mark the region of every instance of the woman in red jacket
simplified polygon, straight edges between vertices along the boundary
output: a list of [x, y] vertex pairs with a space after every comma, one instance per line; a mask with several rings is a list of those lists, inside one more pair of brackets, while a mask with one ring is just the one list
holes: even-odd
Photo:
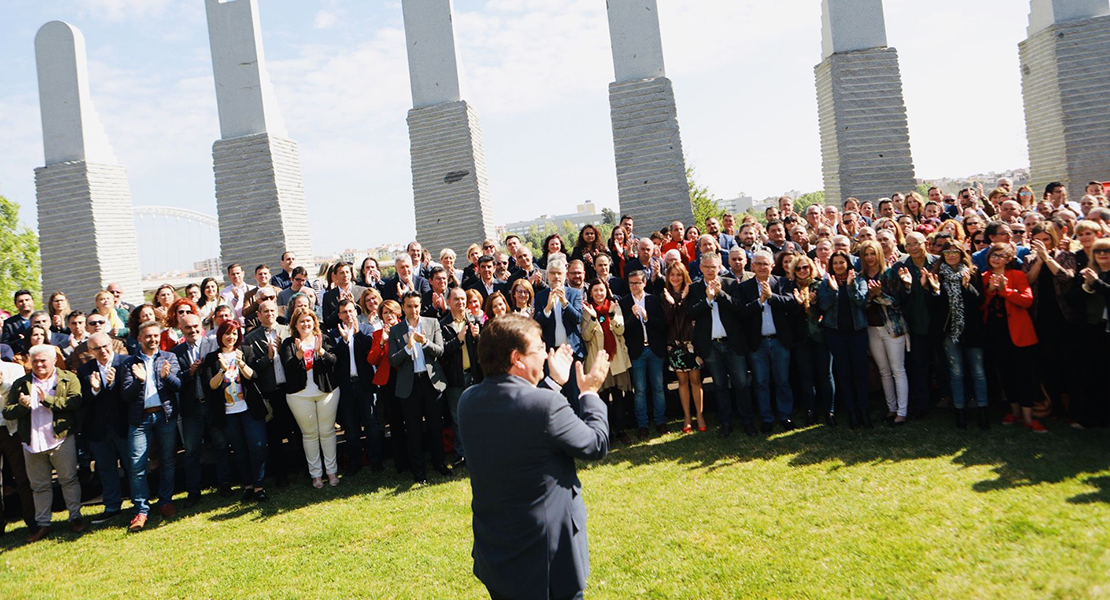
[[1013, 411], [1002, 420], [1005, 426], [1021, 421], [1033, 432], [1042, 433], [1047, 431], [1041, 423], [1031, 417], [1036, 385], [1030, 365], [1035, 364], [1038, 339], [1029, 312], [1033, 302], [1033, 294], [1025, 274], [1018, 268], [1009, 268], [1015, 252], [1010, 244], [996, 243], [989, 248], [987, 255], [988, 270], [983, 274], [985, 297], [983, 312], [987, 335], [996, 364], [1000, 367], [1002, 384]]
[[374, 331], [366, 361], [375, 367], [373, 383], [378, 389], [378, 407], [385, 410], [385, 418], [390, 428], [390, 439], [398, 472], [408, 471], [402, 408], [394, 395], [395, 378], [391, 376], [389, 357], [389, 330], [400, 321], [402, 310], [399, 304], [393, 300], [387, 300], [381, 303], [379, 310], [382, 327]]

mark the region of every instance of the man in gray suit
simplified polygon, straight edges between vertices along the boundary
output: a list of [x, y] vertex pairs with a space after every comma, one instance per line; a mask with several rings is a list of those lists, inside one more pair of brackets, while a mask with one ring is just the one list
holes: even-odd
[[[462, 393], [458, 410], [460, 431], [467, 441], [467, 460], [473, 494], [474, 571], [495, 600], [503, 598], [544, 600], [582, 597], [589, 571], [585, 509], [574, 459], [597, 460], [606, 456], [610, 444], [606, 407], [597, 394], [609, 367], [609, 357], [601, 350], [589, 374], [583, 374], [581, 362], [574, 362], [569, 345], [546, 352], [539, 325], [526, 317], [509, 314], [490, 321], [481, 332], [477, 354], [486, 379]], [[545, 382], [546, 387], [558, 387], [568, 382], [571, 363], [575, 364], [582, 416], [578, 416], [558, 390], [535, 387], [543, 377], [545, 358], [551, 375]]]
[[440, 395], [447, 387], [439, 361], [443, 353], [444, 345], [440, 323], [434, 318], [420, 317], [421, 293], [409, 291], [402, 295], [402, 307], [405, 318], [389, 331], [390, 363], [396, 374], [395, 395], [402, 405], [410, 469], [416, 484], [427, 484], [423, 454], [422, 426], [426, 426], [433, 466], [440, 475], [449, 476], [451, 472], [446, 465], [442, 439], [442, 413], [439, 400]]

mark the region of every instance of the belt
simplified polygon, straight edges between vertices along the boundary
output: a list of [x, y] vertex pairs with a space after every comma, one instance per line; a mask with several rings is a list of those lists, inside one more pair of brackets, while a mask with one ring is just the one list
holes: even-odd
[[356, 375], [354, 376], [350, 376], [349, 381], [352, 382], [357, 382], [359, 381], [359, 377]]
[[771, 335], [767, 335], [761, 336], [765, 339], [773, 339], [777, 338], [777, 334], [773, 334]]
[[724, 343], [727, 341], [727, 337], [722, 336], [724, 337], [712, 338], [713, 343], [714, 342]]
[[159, 406], [157, 407], [144, 408], [144, 414], [153, 414], [161, 412], [164, 410], [163, 407]]

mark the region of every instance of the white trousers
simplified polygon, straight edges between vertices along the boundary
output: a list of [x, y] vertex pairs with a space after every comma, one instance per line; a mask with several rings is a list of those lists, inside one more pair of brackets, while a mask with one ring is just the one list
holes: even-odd
[[[336, 445], [336, 416], [339, 403], [339, 390], [316, 396], [287, 395], [287, 403], [302, 433], [302, 442], [311, 478], [322, 478], [324, 473], [337, 474]], [[323, 465], [321, 465], [321, 448], [323, 452]]]
[[891, 336], [885, 327], [868, 326], [868, 332], [870, 353], [878, 368], [881, 378], [884, 394], [889, 411], [906, 418], [908, 411], [909, 386], [905, 367], [906, 345], [908, 333], [896, 338]]

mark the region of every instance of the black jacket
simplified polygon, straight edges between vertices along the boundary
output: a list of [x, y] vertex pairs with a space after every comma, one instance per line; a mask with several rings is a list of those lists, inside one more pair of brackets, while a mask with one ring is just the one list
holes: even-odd
[[[662, 293], [665, 282], [665, 271], [662, 267], [664, 263], [661, 259], [659, 262], [659, 277], [655, 279], [656, 273], [652, 272], [652, 277], [645, 283], [645, 292], [657, 295]], [[629, 274], [635, 271], [644, 271], [646, 275], [646, 270], [644, 266], [638, 258], [633, 258], [628, 260], [625, 264], [624, 278], [626, 283]]]
[[645, 294], [644, 302], [648, 320], [642, 325], [640, 320], [633, 312], [634, 300], [631, 294], [619, 298], [619, 305], [625, 321], [624, 337], [630, 360], [636, 360], [641, 356], [645, 347], [644, 338], [644, 329], [646, 324], [647, 336], [647, 345], [660, 357], [666, 357], [667, 339], [667, 323], [661, 300], [653, 294]]
[[[795, 326], [794, 317], [798, 307], [793, 297], [793, 284], [784, 277], [769, 275], [769, 282], [772, 294], [768, 302], [770, 306], [777, 339], [787, 349], [793, 347], [795, 340]], [[752, 350], [758, 349], [763, 339], [761, 333], [763, 306], [759, 303], [760, 290], [757, 279], [753, 278], [738, 284], [740, 308], [741, 313], [745, 319], [746, 329], [749, 333], [748, 340]]]
[[[478, 354], [477, 350], [478, 338], [467, 332], [463, 341], [458, 340], [458, 332], [453, 325], [453, 317], [450, 312], [440, 320], [444, 344], [443, 352], [440, 362], [448, 387], [462, 387], [466, 385], [462, 357], [462, 350], [464, 343], [470, 358], [470, 366], [471, 384], [481, 381], [481, 370], [478, 363]], [[468, 313], [467, 318], [468, 325], [472, 318]]]
[[83, 401], [79, 410], [82, 434], [88, 439], [96, 441], [103, 440], [108, 433], [112, 432], [125, 440], [128, 431], [127, 406], [121, 395], [123, 377], [122, 372], [129, 361], [129, 356], [116, 354], [113, 358], [112, 365], [116, 372], [111, 386], [102, 379], [100, 392], [94, 396], [89, 382], [92, 374], [99, 372], [99, 363], [95, 360], [88, 361], [79, 367], [76, 374], [80, 384]]
[[[213, 425], [221, 428], [225, 421], [225, 416], [226, 403], [224, 395], [226, 380], [214, 390], [210, 385], [211, 380], [220, 370], [219, 360], [220, 350], [209, 353], [205, 356], [197, 374], [200, 379], [206, 402], [210, 409], [209, 414]], [[261, 394], [254, 380], [240, 377], [248, 412], [254, 417], [264, 420], [267, 414], [267, 410]]]
[[275, 361], [280, 361], [280, 343], [289, 336], [289, 328], [285, 325], [274, 325], [279, 341], [279, 348], [274, 357], [270, 359], [268, 347], [267, 330], [261, 326], [252, 330], [245, 336], [242, 348], [244, 355], [244, 361], [255, 371], [254, 382], [260, 391], [265, 394], [278, 391], [280, 386], [277, 382], [274, 367]]
[[[280, 355], [286, 379], [286, 393], [291, 394], [305, 390], [307, 383], [307, 371], [304, 358], [297, 358], [294, 344], [298, 343], [297, 338], [292, 335], [283, 341], [280, 350]], [[337, 360], [332, 342], [328, 336], [323, 335], [321, 345], [314, 351], [313, 379], [319, 389], [327, 394], [338, 387], [332, 373]]]
[[362, 323], [354, 334], [354, 357], [351, 356], [350, 349], [337, 328], [330, 331], [326, 334], [330, 339], [336, 359], [333, 371], [333, 381], [338, 385], [349, 382], [351, 361], [355, 360], [355, 369], [361, 386], [365, 388], [372, 384], [374, 370], [367, 360], [374, 331], [372, 326]]
[[[734, 352], [743, 355], [747, 353], [749, 346], [744, 334], [745, 329], [738, 313], [739, 307], [739, 294], [738, 285], [733, 278], [722, 277], [722, 290], [716, 299], [721, 322], [725, 330], [727, 343]], [[690, 290], [687, 296], [688, 316], [694, 320], [693, 342], [696, 352], [704, 359], [708, 358], [711, 350], [712, 332], [712, 308], [706, 294], [706, 286], [703, 279], [690, 284]]]
[[[181, 387], [178, 393], [180, 410], [183, 416], [190, 416], [195, 414], [198, 401], [204, 399], [204, 397], [197, 398], [197, 379], [202, 371], [198, 368], [195, 375], [190, 375], [190, 368], [191, 364], [188, 358], [188, 347], [187, 342], [183, 341], [169, 350], [177, 357], [180, 368], [179, 376]], [[205, 354], [200, 354], [199, 358], [203, 361]], [[198, 345], [203, 347], [204, 337]], [[202, 384], [201, 388], [203, 393], [204, 386]]]

